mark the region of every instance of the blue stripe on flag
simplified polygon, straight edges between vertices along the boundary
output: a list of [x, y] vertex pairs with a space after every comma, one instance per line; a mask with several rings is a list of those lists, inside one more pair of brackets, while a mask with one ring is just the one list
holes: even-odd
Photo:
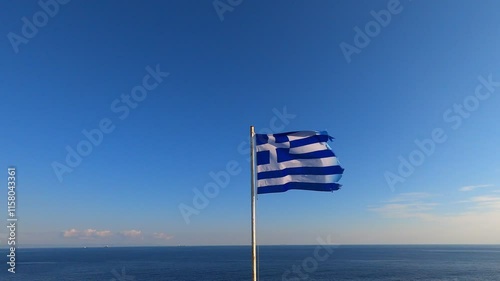
[[285, 192], [292, 189], [306, 190], [315, 191], [334, 191], [340, 189], [341, 185], [337, 183], [318, 183], [296, 182], [290, 182], [282, 185], [266, 186], [257, 188], [257, 193], [260, 194], [270, 193]]
[[[277, 148], [276, 150], [278, 163], [279, 163], [292, 160], [307, 159], [314, 159], [330, 157], [335, 157], [335, 155], [333, 151], [328, 149], [324, 150], [315, 151], [307, 153], [297, 154], [293, 154], [289, 153], [289, 149], [287, 148]], [[256, 165], [260, 165], [259, 161]]]
[[287, 168], [279, 170], [268, 171], [260, 172], [256, 175], [258, 180], [264, 179], [275, 178], [279, 178], [284, 177], [288, 175], [325, 175], [342, 174], [344, 170], [341, 166], [328, 166], [326, 167], [299, 167]]
[[330, 140], [331, 138], [330, 136], [326, 135], [316, 135], [312, 136], [296, 140], [290, 141], [290, 148], [293, 148], [311, 144], [316, 143], [322, 142], [326, 142]]

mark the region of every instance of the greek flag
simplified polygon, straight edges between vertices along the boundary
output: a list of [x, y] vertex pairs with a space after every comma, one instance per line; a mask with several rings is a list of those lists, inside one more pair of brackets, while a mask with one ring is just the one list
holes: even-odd
[[342, 186], [336, 182], [342, 177], [344, 169], [340, 166], [334, 153], [326, 142], [333, 140], [333, 137], [329, 136], [327, 132], [307, 131], [299, 131], [297, 132], [291, 132], [275, 134], [256, 134], [255, 144], [256, 148], [257, 188], [257, 194], [284, 192], [291, 189], [295, 189], [319, 191], [332, 191], [337, 190]]

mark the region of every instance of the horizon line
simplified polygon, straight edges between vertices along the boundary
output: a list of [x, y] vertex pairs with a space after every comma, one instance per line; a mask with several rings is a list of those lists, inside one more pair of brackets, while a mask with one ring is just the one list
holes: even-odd
[[[39, 249], [43, 248], [47, 249], [62, 248], [71, 248], [75, 249], [92, 248], [157, 248], [168, 247], [172, 248], [177, 247], [251, 247], [251, 244], [247, 244], [229, 245], [225, 244], [209, 245], [161, 245], [114, 245], [110, 244], [104, 245], [97, 245], [87, 246], [83, 245], [79, 246], [71, 245], [53, 245], [49, 244], [43, 245], [38, 245], [30, 244], [27, 247], [17, 246], [15, 250], [24, 249]], [[393, 243], [395, 244], [383, 243], [379, 244], [373, 243], [360, 243], [358, 244], [327, 244], [327, 246], [500, 246], [500, 243], [493, 244], [489, 243], [415, 243]], [[260, 244], [256, 246], [319, 246], [322, 244]], [[5, 246], [0, 246], [0, 249], [8, 249], [11, 247]]]

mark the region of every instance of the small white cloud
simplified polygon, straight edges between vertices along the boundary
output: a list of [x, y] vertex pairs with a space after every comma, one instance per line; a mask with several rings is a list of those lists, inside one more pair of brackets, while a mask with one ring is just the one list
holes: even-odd
[[127, 230], [119, 232], [119, 234], [125, 237], [130, 238], [142, 238], [142, 231], [133, 229], [131, 230]]
[[168, 240], [174, 237], [174, 236], [166, 234], [167, 233], [155, 233], [157, 232], [153, 233], [153, 237], [159, 239]]
[[94, 234], [100, 237], [108, 237], [113, 235], [111, 231], [107, 230], [103, 230], [105, 231], [98, 231]]
[[96, 236], [97, 230], [93, 229], [89, 229], [81, 231], [81, 235], [87, 237]]
[[473, 197], [468, 201], [475, 203], [475, 206], [472, 208], [479, 209], [496, 209], [500, 210], [500, 197], [496, 196], [490, 196], [492, 195], [488, 196], [481, 196]]
[[432, 210], [439, 204], [433, 203], [414, 202], [414, 203], [385, 204], [379, 207], [374, 208], [370, 208], [371, 211], [374, 211], [386, 217], [393, 218], [425, 218], [429, 219], [433, 216], [427, 212]]
[[67, 238], [71, 237], [75, 237], [79, 235], [78, 234], [79, 232], [75, 229], [69, 229], [71, 230], [67, 230], [63, 232], [63, 236]]
[[105, 238], [117, 239], [122, 242], [129, 239], [149, 240], [153, 239], [160, 240], [171, 240], [174, 236], [164, 232], [144, 233], [140, 230], [133, 229], [129, 230], [125, 230], [117, 232], [113, 232], [109, 230], [99, 230], [91, 228], [80, 230], [72, 228], [62, 232], [62, 237], [70, 239], [75, 239], [84, 240], [88, 242], [93, 241], [97, 242], [101, 239], [105, 239], [110, 242], [111, 240]]
[[438, 204], [432, 202], [428, 202], [430, 198], [437, 196], [433, 194], [422, 192], [414, 192], [412, 193], [402, 193], [383, 203], [386, 203], [379, 206], [369, 208], [369, 210], [376, 212], [387, 218], [417, 218], [431, 220], [435, 216], [431, 213]]
[[500, 196], [490, 195], [486, 195], [484, 196], [478, 196], [472, 197], [466, 200], [459, 201], [458, 203], [464, 203], [468, 204], [467, 210], [475, 212], [496, 212], [500, 211]]
[[500, 197], [492, 196], [478, 196], [476, 197], [472, 197], [471, 200], [473, 202], [487, 202], [500, 201]]
[[464, 186], [459, 189], [461, 191], [465, 192], [474, 190], [478, 188], [493, 187], [493, 185], [491, 184], [486, 184], [484, 185], [476, 185]]
[[80, 231], [76, 229], [72, 228], [74, 229], [70, 229], [63, 232], [63, 237], [68, 238], [69, 238], [90, 239], [99, 237], [101, 237], [99, 238], [112, 236], [112, 232], [108, 230], [105, 230], [99, 231], [95, 229], [88, 229]]
[[436, 196], [435, 195], [427, 193], [421, 192], [415, 192], [411, 193], [402, 193], [391, 199], [387, 201], [388, 203], [405, 202], [412, 202], [417, 200], [426, 199], [432, 197]]

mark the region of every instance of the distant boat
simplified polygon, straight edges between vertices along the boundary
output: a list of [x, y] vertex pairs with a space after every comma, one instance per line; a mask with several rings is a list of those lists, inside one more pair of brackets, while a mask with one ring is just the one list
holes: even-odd
[[107, 245], [105, 246], [103, 247], [105, 248], [109, 248], [109, 246]]

